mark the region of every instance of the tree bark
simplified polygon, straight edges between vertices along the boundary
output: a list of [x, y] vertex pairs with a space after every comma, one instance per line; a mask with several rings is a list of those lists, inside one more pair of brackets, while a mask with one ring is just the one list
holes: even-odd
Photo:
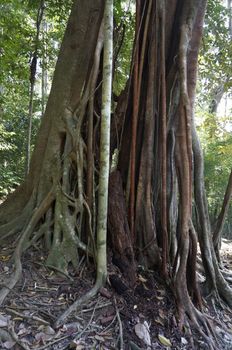
[[[111, 87], [112, 51], [112, 0], [106, 0], [106, 18], [103, 68], [101, 57], [102, 40], [100, 31], [105, 1], [76, 1], [74, 3], [57, 64], [51, 92], [32, 158], [30, 172], [24, 184], [0, 208], [1, 220], [0, 233], [7, 237], [21, 230], [22, 239], [17, 254], [19, 264], [22, 244], [29, 246], [41, 237], [41, 228], [48, 250], [47, 263], [66, 271], [70, 262], [76, 268], [80, 254], [85, 254], [97, 263], [97, 278], [93, 288], [84, 296], [75, 302], [57, 321], [57, 325], [63, 322], [71, 312], [96, 294], [106, 280], [107, 270], [107, 241], [106, 237], [107, 207], [109, 202], [108, 229], [114, 261], [124, 274], [130, 274], [130, 285], [133, 286], [136, 276], [136, 259], [142, 264], [162, 272], [166, 282], [173, 287], [179, 314], [180, 328], [184, 323], [187, 316], [202, 336], [212, 345], [207, 333], [209, 329], [208, 318], [195, 307], [202, 304], [196, 276], [197, 239], [200, 245], [208, 290], [232, 305], [231, 290], [219, 268], [213, 247], [204, 182], [203, 156], [194, 122], [194, 106], [197, 70], [197, 60], [202, 31], [206, 0], [178, 0], [170, 2], [148, 0], [139, 2], [134, 50], [130, 77], [125, 91], [120, 95], [114, 116], [116, 127], [112, 127], [112, 141], [111, 156], [115, 149], [119, 154], [119, 161], [111, 175], [108, 186], [110, 146]], [[198, 219], [192, 221], [192, 204], [194, 200]], [[6, 289], [0, 296], [0, 301], [5, 297]], [[43, 203], [46, 203], [46, 212], [42, 211]], [[101, 135], [99, 129], [100, 118], [102, 123]], [[97, 238], [95, 234], [95, 224], [97, 220]], [[109, 201], [106, 199], [110, 187]], [[102, 67], [104, 72], [102, 85]], [[33, 222], [29, 219], [33, 213]]]
[[127, 216], [126, 208], [126, 204], [124, 196], [122, 182], [120, 172], [116, 170], [110, 174], [109, 193], [109, 207], [108, 224], [108, 228], [109, 242], [110, 242], [113, 254], [112, 260], [115, 265], [119, 267], [120, 271], [121, 271], [131, 287], [135, 284], [136, 278], [136, 267], [134, 257], [134, 252], [131, 237]]
[[223, 229], [230, 203], [230, 201], [232, 194], [232, 169], [231, 171], [228, 182], [223, 201], [222, 207], [219, 215], [217, 219], [216, 226], [213, 235], [213, 242], [215, 251], [219, 262], [220, 262], [220, 254], [219, 252], [221, 244], [221, 238]]
[[104, 47], [103, 70], [102, 102], [101, 130], [100, 141], [100, 164], [98, 206], [97, 238], [97, 283], [101, 286], [105, 284], [107, 276], [107, 256], [106, 252], [107, 246], [107, 224], [108, 202], [108, 186], [109, 180], [110, 158], [110, 133], [111, 111], [112, 76], [113, 54], [113, 0], [106, 0], [104, 19]]
[[[38, 133], [35, 148], [31, 161], [29, 174], [22, 185], [11, 195], [7, 199], [0, 208], [0, 224], [9, 222], [13, 218], [20, 215], [34, 191], [41, 194], [35, 199], [38, 203], [50, 189], [57, 172], [57, 159], [62, 151], [62, 146], [66, 129], [64, 118], [67, 111], [74, 112], [83, 94], [83, 88], [88, 80], [88, 76], [93, 60], [93, 55], [95, 48], [100, 25], [102, 18], [104, 1], [100, 0], [93, 1], [89, 0], [81, 3], [77, 0], [75, 0], [73, 5], [60, 51], [54, 74], [51, 90], [46, 108], [45, 114]], [[30, 215], [28, 210], [27, 215]]]

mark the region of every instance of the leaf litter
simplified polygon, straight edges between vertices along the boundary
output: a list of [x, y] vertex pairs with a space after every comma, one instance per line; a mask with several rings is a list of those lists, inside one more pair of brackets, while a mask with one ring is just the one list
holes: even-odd
[[[75, 313], [62, 327], [56, 329], [52, 326], [57, 317], [75, 300], [90, 289], [94, 280], [94, 272], [89, 268], [83, 269], [81, 278], [73, 269], [69, 271], [74, 281], [69, 280], [63, 276], [52, 273], [41, 262], [40, 253], [36, 250], [27, 252], [23, 261], [23, 276], [20, 282], [8, 297], [5, 303], [0, 309], [0, 349], [52, 350], [67, 349], [81, 350], [86, 349], [99, 349], [104, 350], [119, 349], [120, 343], [120, 337], [123, 337], [123, 346], [124, 350], [163, 349], [189, 350], [194, 348], [193, 342], [194, 334], [188, 333], [187, 328], [185, 332], [180, 332], [176, 319], [176, 311], [171, 291], [161, 283], [160, 277], [153, 272], [144, 270], [138, 271], [137, 283], [134, 289], [126, 288], [124, 293], [120, 295], [109, 285], [101, 289], [97, 297]], [[228, 335], [232, 330], [231, 314], [225, 310], [217, 310], [216, 315], [213, 307], [205, 311], [218, 319], [224, 321], [225, 328], [229, 330], [221, 335], [226, 339], [222, 349], [232, 349], [232, 336]], [[0, 273], [7, 274], [10, 269], [10, 258], [0, 260]], [[115, 266], [110, 265], [109, 270], [117, 274], [126, 283]], [[203, 340], [200, 340], [198, 349], [208, 349]], [[232, 254], [228, 254], [228, 248], [226, 258], [231, 260]], [[222, 333], [222, 329], [216, 329], [217, 333]], [[120, 332], [120, 322], [122, 326]]]

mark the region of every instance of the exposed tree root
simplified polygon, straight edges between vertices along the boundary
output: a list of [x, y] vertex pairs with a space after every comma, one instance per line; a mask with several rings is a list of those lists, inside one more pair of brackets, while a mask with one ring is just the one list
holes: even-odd
[[4, 242], [8, 238], [21, 231], [25, 225], [25, 224], [28, 220], [29, 216], [30, 217], [33, 210], [34, 204], [34, 197], [33, 194], [22, 211], [22, 213], [18, 216], [14, 217], [11, 221], [0, 226], [0, 242]]
[[217, 338], [211, 321], [209, 317], [205, 314], [199, 311], [193, 304], [191, 300], [188, 295], [187, 291], [184, 291], [182, 287], [180, 292], [179, 290], [179, 298], [181, 294], [182, 299], [177, 302], [178, 311], [179, 315], [179, 326], [181, 330], [186, 323], [185, 316], [186, 315], [190, 323], [191, 328], [200, 334], [203, 339], [208, 345], [211, 350], [215, 350], [218, 349]]
[[21, 277], [22, 269], [21, 259], [21, 255], [24, 249], [24, 245], [28, 240], [30, 235], [41, 218], [44, 215], [54, 199], [54, 192], [55, 191], [51, 190], [46, 197], [42, 202], [39, 208], [35, 209], [35, 210], [30, 220], [22, 234], [17, 245], [13, 255], [14, 271], [11, 275], [8, 280], [3, 283], [8, 287], [3, 287], [0, 292], [0, 305], [2, 304], [6, 297], [9, 293], [11, 289], [13, 289], [15, 285]]
[[84, 295], [73, 303], [63, 314], [61, 314], [55, 322], [54, 325], [55, 328], [57, 328], [64, 324], [64, 323], [70, 315], [74, 312], [78, 310], [78, 308], [82, 307], [91, 299], [96, 295], [102, 286], [102, 281], [100, 280], [96, 280], [96, 282], [92, 289], [89, 291]]

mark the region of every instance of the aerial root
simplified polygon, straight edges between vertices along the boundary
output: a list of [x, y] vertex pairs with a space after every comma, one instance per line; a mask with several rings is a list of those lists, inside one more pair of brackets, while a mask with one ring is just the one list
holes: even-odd
[[224, 278], [228, 283], [232, 284], [232, 272], [228, 271], [230, 270], [223, 269], [222, 271], [221, 269], [221, 272]]
[[179, 321], [179, 328], [182, 329], [184, 325], [188, 324], [190, 330], [194, 330], [198, 333], [208, 346], [210, 350], [214, 350], [218, 349], [218, 338], [213, 327], [214, 320], [209, 316], [198, 310], [194, 305], [189, 297], [185, 295], [186, 299], [183, 294], [182, 300], [178, 302], [177, 307], [178, 305]]
[[33, 195], [32, 195], [22, 211], [23, 212], [19, 215], [15, 217], [10, 221], [0, 226], [0, 242], [4, 242], [7, 239], [15, 234], [20, 232], [23, 228], [24, 227], [28, 217], [30, 217], [33, 210], [34, 200], [34, 199]]
[[83, 306], [91, 299], [96, 295], [102, 286], [97, 280], [96, 282], [92, 289], [85, 294], [74, 302], [65, 312], [58, 317], [54, 324], [54, 328], [58, 328], [63, 325], [69, 316], [76, 311], [82, 306]]
[[0, 305], [1, 305], [9, 293], [14, 287], [19, 280], [21, 276], [22, 272], [22, 268], [21, 257], [24, 250], [28, 242], [29, 238], [35, 227], [41, 218], [50, 206], [54, 198], [54, 194], [52, 189], [47, 195], [38, 208], [35, 209], [33, 214], [29, 222], [26, 226], [19, 239], [19, 241], [15, 249], [13, 256], [14, 271], [6, 281], [2, 284], [2, 288], [0, 291]]
[[188, 310], [186, 313], [188, 316], [190, 320], [191, 327], [197, 331], [205, 341], [209, 347], [210, 350], [214, 350], [218, 349], [218, 346], [217, 337], [212, 325], [209, 317], [195, 308], [194, 305], [189, 305]]

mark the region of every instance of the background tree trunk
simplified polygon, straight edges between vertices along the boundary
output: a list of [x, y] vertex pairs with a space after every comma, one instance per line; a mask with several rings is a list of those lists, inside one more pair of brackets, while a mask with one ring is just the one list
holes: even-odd
[[226, 218], [227, 213], [229, 208], [231, 196], [232, 196], [232, 169], [231, 171], [228, 182], [223, 201], [222, 207], [216, 223], [216, 226], [213, 235], [213, 242], [215, 251], [219, 262], [220, 262], [220, 256], [219, 249], [220, 251], [221, 242], [222, 232]]

